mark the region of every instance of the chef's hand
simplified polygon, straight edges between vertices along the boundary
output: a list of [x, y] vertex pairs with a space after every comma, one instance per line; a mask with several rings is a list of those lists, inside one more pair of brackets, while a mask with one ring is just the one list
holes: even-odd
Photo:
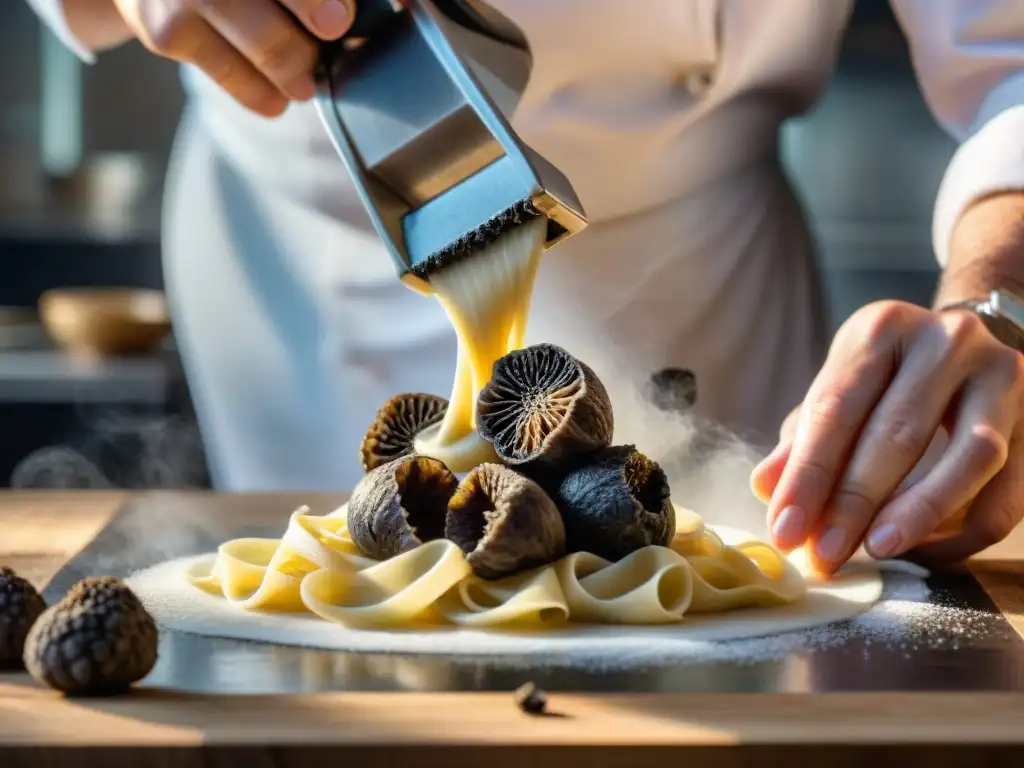
[[[804, 401], [785, 422], [778, 447], [753, 473], [752, 488], [768, 505], [768, 522], [775, 544], [786, 551], [807, 543], [812, 565], [822, 574], [834, 573], [864, 542], [866, 551], [877, 559], [904, 555], [935, 564], [957, 562], [1003, 539], [1024, 515], [1024, 357], [995, 339], [976, 315], [963, 311], [938, 313], [906, 303], [887, 301], [865, 306], [844, 324], [835, 338], [826, 361]], [[898, 490], [942, 427], [949, 433], [949, 444], [933, 468], [918, 483]]]
[[306, 101], [315, 94], [313, 75], [317, 54], [317, 39], [328, 40], [340, 38], [348, 29], [354, 17], [354, 0], [112, 0], [133, 34], [151, 51], [163, 57], [197, 66], [244, 106], [264, 116], [273, 117], [280, 115], [291, 101]]

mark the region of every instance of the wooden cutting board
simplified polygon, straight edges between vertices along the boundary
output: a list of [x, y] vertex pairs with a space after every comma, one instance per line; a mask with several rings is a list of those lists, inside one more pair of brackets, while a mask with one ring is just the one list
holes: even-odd
[[[786, 662], [802, 674], [774, 677], [765, 685], [757, 670], [718, 667], [694, 680], [675, 667], [636, 677], [593, 674], [585, 678], [562, 675], [538, 680], [551, 691], [550, 716], [532, 717], [517, 710], [510, 692], [522, 678], [484, 671], [409, 682], [391, 672], [386, 684], [366, 676], [324, 680], [321, 673], [345, 654], [321, 654], [304, 674], [289, 678], [284, 672], [309, 661], [299, 650], [250, 645], [227, 660], [198, 641], [174, 660], [179, 670], [199, 668], [202, 674], [165, 674], [161, 682], [146, 681], [132, 696], [99, 700], [70, 700], [37, 686], [24, 674], [0, 674], [0, 767], [119, 765], [188, 766], [230, 765], [309, 766], [320, 760], [375, 765], [564, 765], [568, 762], [597, 766], [685, 760], [687, 765], [830, 763], [839, 766], [926, 759], [930, 765], [1019, 762], [1018, 748], [1024, 745], [1024, 530], [971, 563], [971, 574], [951, 577], [943, 588], [984, 610], [1006, 630], [1001, 639], [940, 654], [872, 655], [851, 647], [832, 656], [791, 659]], [[9, 564], [55, 595], [96, 561], [115, 568], [155, 554], [133, 542], [133, 533], [146, 520], [171, 552], [262, 529], [279, 533], [290, 512], [302, 502], [323, 513], [344, 500], [339, 496], [254, 495], [37, 493], [0, 495], [0, 564]], [[256, 692], [265, 667], [280, 675], [285, 692]], [[200, 683], [176, 689], [178, 679]]]

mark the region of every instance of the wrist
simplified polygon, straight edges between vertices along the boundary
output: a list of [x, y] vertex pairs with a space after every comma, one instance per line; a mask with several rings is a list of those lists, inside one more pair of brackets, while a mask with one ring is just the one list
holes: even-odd
[[1024, 298], [1024, 191], [1009, 191], [986, 196], [976, 201], [964, 211], [954, 228], [950, 242], [949, 256], [934, 302], [936, 308], [956, 302], [987, 298], [993, 290], [1004, 289]]
[[62, 0], [65, 19], [69, 29], [82, 44], [92, 52], [97, 52], [121, 45], [134, 37], [130, 28], [124, 20], [113, 0]]

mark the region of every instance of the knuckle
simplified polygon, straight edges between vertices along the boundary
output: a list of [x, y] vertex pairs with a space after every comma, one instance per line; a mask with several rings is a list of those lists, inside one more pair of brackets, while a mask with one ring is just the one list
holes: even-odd
[[153, 20], [145, 25], [146, 32], [141, 41], [147, 49], [157, 54], [166, 55], [176, 54], [183, 51], [188, 39], [188, 29], [191, 20], [189, 14], [185, 11], [177, 11], [157, 20]]
[[965, 451], [967, 462], [981, 472], [993, 474], [1004, 466], [1008, 458], [1009, 452], [1009, 441], [996, 429], [987, 425], [978, 425], [973, 427], [967, 438], [967, 443]]
[[993, 349], [989, 358], [986, 362], [986, 367], [1004, 380], [1009, 391], [1019, 391], [1024, 385], [1024, 355], [1004, 345], [1000, 344]]
[[307, 58], [305, 54], [305, 46], [300, 43], [293, 34], [280, 34], [269, 40], [263, 45], [257, 57], [257, 66], [262, 70], [283, 77], [288, 77], [299, 74], [307, 68]]
[[982, 549], [998, 543], [1008, 536], [1016, 526], [1017, 517], [1008, 505], [1000, 505], [1000, 506], [987, 510], [985, 514], [980, 514], [971, 521], [972, 532]]
[[848, 481], [835, 494], [833, 504], [837, 517], [842, 516], [860, 520], [873, 517], [879, 507], [879, 503], [867, 488]]
[[919, 418], [910, 413], [897, 411], [888, 415], [877, 428], [880, 439], [887, 448], [902, 458], [917, 458], [925, 449], [931, 438], [928, 429], [923, 426]]
[[911, 487], [901, 498], [901, 501], [907, 511], [907, 517], [920, 522], [918, 524], [922, 531], [929, 532], [938, 529], [948, 516], [948, 509], [940, 502], [930, 496]]
[[985, 331], [982, 320], [974, 312], [952, 312], [945, 315], [942, 319], [942, 326], [945, 332], [946, 345], [948, 350], [959, 350], [981, 338], [981, 334]]
[[795, 486], [807, 488], [817, 495], [827, 493], [832, 487], [834, 471], [831, 467], [811, 456], [796, 457], [793, 473]]
[[868, 340], [875, 343], [887, 341], [905, 327], [907, 319], [907, 312], [905, 307], [902, 303], [894, 301], [882, 301], [869, 305], [862, 310], [861, 323], [861, 331]]
[[835, 430], [851, 427], [854, 419], [848, 399], [840, 394], [832, 392], [826, 392], [809, 403], [806, 416], [808, 424], [817, 432], [827, 434]]
[[1024, 386], [1024, 355], [1014, 350], [1006, 349], [1005, 353], [1007, 360], [1005, 364], [1008, 376], [1012, 387], [1018, 389]]

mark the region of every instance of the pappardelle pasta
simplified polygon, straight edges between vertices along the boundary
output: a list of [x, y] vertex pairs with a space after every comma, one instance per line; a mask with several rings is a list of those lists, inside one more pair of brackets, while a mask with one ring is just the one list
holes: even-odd
[[282, 539], [245, 538], [225, 542], [215, 554], [193, 566], [188, 575], [193, 585], [246, 611], [309, 613], [349, 627], [406, 628], [442, 625], [536, 629], [572, 623], [655, 625], [682, 622], [688, 614], [722, 612], [747, 607], [779, 605], [795, 602], [805, 594], [806, 584], [799, 570], [775, 548], [755, 539], [727, 544], [695, 514], [677, 506], [677, 531], [669, 546], [644, 546], [614, 563], [583, 551], [569, 554], [550, 564], [498, 580], [487, 580], [474, 576], [462, 550], [449, 539], [434, 539], [392, 558], [379, 561], [365, 557], [347, 534], [347, 505], [325, 516], [312, 515], [306, 506], [294, 511]]

